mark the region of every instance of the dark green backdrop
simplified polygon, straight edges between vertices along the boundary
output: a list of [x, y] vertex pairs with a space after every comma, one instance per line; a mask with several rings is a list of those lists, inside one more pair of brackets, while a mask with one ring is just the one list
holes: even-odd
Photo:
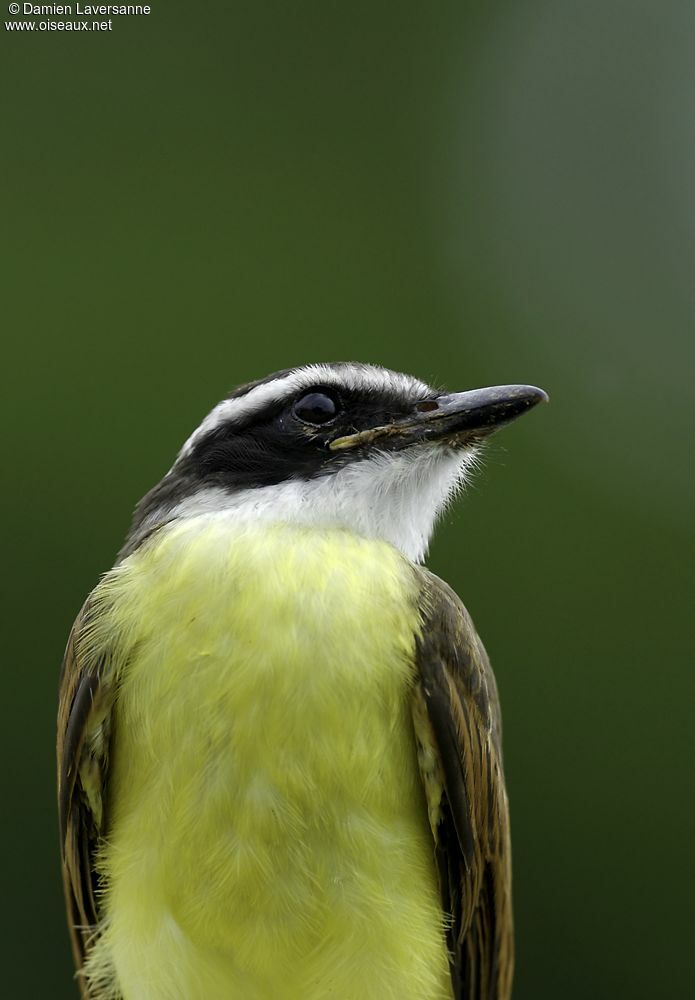
[[112, 33], [1, 33], [2, 365], [4, 624], [2, 747], [2, 995], [38, 999], [75, 997], [59, 882], [53, 777], [55, 687], [64, 640], [83, 597], [114, 558], [136, 499], [166, 470], [181, 442], [210, 406], [237, 382], [309, 360], [361, 359], [379, 362], [456, 388], [529, 380], [548, 389], [553, 402], [500, 435], [474, 488], [441, 527], [429, 563], [463, 595], [491, 652], [502, 694], [513, 826], [518, 947], [517, 1000], [681, 997], [691, 992], [693, 955], [692, 634], [693, 494], [692, 436], [695, 215], [695, 6], [668, 0], [511, 0], [494, 4], [276, 3], [185, 4], [154, 0], [150, 17], [115, 20]]

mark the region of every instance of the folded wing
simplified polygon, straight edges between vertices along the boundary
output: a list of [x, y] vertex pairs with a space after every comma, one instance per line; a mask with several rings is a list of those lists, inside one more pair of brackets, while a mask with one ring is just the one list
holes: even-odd
[[[81, 971], [88, 950], [94, 942], [99, 920], [98, 879], [95, 869], [95, 856], [100, 836], [104, 827], [105, 791], [108, 768], [114, 683], [114, 668], [107, 655], [91, 656], [85, 654], [84, 637], [89, 628], [90, 605], [88, 600], [78, 616], [68, 641], [60, 679], [57, 744], [58, 799], [63, 878], [68, 921], [76, 966]], [[83, 999], [88, 1000], [90, 993], [83, 976], [79, 976]]]
[[510, 1000], [513, 974], [513, 940], [509, 814], [502, 767], [500, 714], [495, 680], [484, 649], [466, 609], [451, 589], [436, 577], [422, 569], [422, 631], [417, 640], [418, 676], [414, 692], [413, 713], [420, 767], [436, 849], [443, 906], [447, 918], [453, 989], [456, 1000]]

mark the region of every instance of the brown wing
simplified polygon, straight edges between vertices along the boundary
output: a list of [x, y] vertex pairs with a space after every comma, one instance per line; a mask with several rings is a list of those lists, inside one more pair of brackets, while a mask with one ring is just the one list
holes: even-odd
[[[88, 601], [78, 616], [67, 644], [60, 680], [57, 737], [58, 799], [64, 890], [74, 957], [78, 973], [82, 969], [87, 951], [94, 939], [98, 922], [98, 879], [94, 869], [94, 858], [104, 822], [104, 784], [108, 766], [113, 685], [108, 657], [86, 657], [81, 651], [81, 641], [89, 622], [90, 606]], [[79, 976], [82, 997], [89, 998], [89, 992], [84, 978]]]
[[507, 1000], [511, 995], [513, 968], [513, 940], [509, 817], [502, 765], [499, 705], [494, 677], [486, 654], [466, 610], [451, 588], [423, 569], [423, 628], [417, 640], [418, 679], [415, 690], [413, 712], [419, 759], [435, 843], [444, 911], [449, 919], [448, 937], [455, 1000]]

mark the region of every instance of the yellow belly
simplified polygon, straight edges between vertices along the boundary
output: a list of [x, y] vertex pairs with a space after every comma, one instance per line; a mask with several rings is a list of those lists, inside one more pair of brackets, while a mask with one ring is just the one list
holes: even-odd
[[416, 619], [411, 568], [392, 547], [341, 532], [278, 527], [239, 529], [220, 518], [194, 521], [169, 531], [121, 565], [101, 586], [112, 609], [101, 629], [128, 661], [117, 701], [109, 803], [109, 837], [100, 862], [108, 883], [105, 930], [89, 964], [94, 982], [116, 981], [126, 1000], [317, 1000], [321, 999], [440, 1000], [451, 996], [432, 840], [415, 756], [409, 701]]

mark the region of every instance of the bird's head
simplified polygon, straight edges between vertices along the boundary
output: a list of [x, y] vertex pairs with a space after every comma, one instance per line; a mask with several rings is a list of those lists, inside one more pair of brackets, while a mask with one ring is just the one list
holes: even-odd
[[213, 408], [183, 446], [170, 472], [139, 504], [124, 554], [134, 549], [153, 529], [172, 520], [205, 514], [318, 526], [338, 526], [392, 543], [414, 562], [423, 560], [436, 518], [470, 471], [481, 443], [489, 434], [547, 398], [542, 390], [528, 385], [511, 385], [454, 393], [441, 392], [412, 377], [365, 363], [314, 364], [280, 372], [240, 387]]

